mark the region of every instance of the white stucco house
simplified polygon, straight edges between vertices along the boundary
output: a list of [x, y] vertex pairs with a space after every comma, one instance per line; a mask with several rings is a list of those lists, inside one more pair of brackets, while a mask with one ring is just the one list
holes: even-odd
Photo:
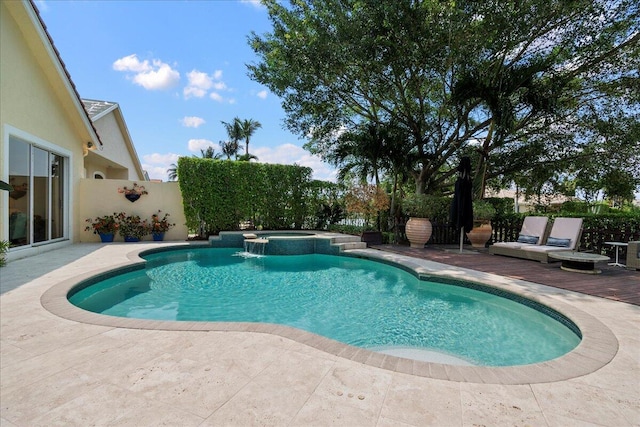
[[85, 166], [85, 177], [96, 179], [121, 179], [148, 181], [148, 176], [141, 165], [119, 104], [112, 102], [86, 99], [82, 99], [83, 104], [93, 124], [101, 138], [103, 145], [94, 150], [87, 150], [87, 154], [84, 160]]
[[118, 103], [81, 99], [34, 3], [30, 0], [0, 1], [0, 179], [14, 186], [13, 192], [0, 191], [0, 240], [11, 241], [9, 256], [20, 251], [20, 257], [79, 241], [84, 222], [80, 207], [83, 202], [80, 190], [83, 179], [149, 180], [141, 166]]

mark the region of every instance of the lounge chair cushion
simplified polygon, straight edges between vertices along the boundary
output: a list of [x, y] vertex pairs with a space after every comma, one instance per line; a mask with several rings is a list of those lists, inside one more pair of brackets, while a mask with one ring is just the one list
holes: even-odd
[[520, 235], [533, 236], [539, 236], [538, 240], [535, 244], [541, 245], [544, 237], [548, 221], [548, 217], [544, 216], [527, 216], [524, 220], [522, 227], [520, 231]]
[[520, 234], [517, 240], [518, 243], [537, 244], [539, 240], [539, 236], [532, 236]]
[[550, 246], [565, 247], [569, 247], [571, 244], [571, 239], [566, 239], [551, 237], [550, 236], [547, 240], [546, 245]]

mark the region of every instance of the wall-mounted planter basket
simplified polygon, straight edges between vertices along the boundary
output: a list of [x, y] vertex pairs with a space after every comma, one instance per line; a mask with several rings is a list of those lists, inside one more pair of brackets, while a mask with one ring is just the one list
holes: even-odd
[[20, 190], [15, 190], [11, 192], [10, 191], [9, 196], [15, 200], [19, 199], [25, 196], [26, 195], [26, 191]]
[[140, 198], [142, 196], [139, 194], [125, 194], [125, 196], [130, 202], [134, 202]]

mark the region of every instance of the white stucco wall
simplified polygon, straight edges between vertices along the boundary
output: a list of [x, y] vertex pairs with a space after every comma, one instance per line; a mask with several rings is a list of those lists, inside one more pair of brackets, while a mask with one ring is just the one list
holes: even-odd
[[[68, 231], [68, 237], [72, 240], [77, 239], [80, 230], [78, 218], [79, 197], [74, 197], [78, 190], [80, 178], [83, 174], [83, 162], [82, 149], [83, 143], [94, 140], [94, 136], [87, 127], [85, 120], [79, 113], [73, 96], [52, 59], [50, 46], [42, 41], [42, 35], [32, 21], [33, 15], [29, 14], [30, 6], [19, 2], [4, 2], [0, 3], [0, 145], [0, 179], [8, 181], [9, 172], [8, 155], [8, 135], [16, 135], [27, 141], [64, 154], [69, 157], [69, 204], [67, 208], [71, 225]], [[8, 193], [0, 190], [0, 239], [8, 240]]]
[[[79, 196], [82, 201], [80, 208], [81, 226], [80, 242], [100, 242], [100, 237], [83, 229], [89, 224], [85, 220], [124, 211], [128, 215], [138, 215], [143, 219], [150, 220], [152, 215], [161, 209], [161, 217], [166, 213], [170, 214], [168, 221], [177, 225], [165, 234], [165, 240], [180, 241], [187, 240], [188, 232], [186, 225], [179, 183], [175, 182], [137, 182], [139, 186], [143, 185], [149, 194], [143, 195], [136, 202], [131, 202], [125, 198], [124, 194], [118, 192], [119, 188], [127, 187], [132, 188], [134, 181], [124, 180], [103, 180], [81, 179]], [[115, 241], [124, 241], [122, 236], [117, 236]], [[152, 240], [152, 236], [147, 236], [142, 240]]]
[[[115, 176], [105, 167], [95, 164], [87, 167], [87, 178], [93, 177], [93, 172], [98, 171], [103, 172], [107, 178], [137, 180], [141, 180], [145, 178], [138, 174], [135, 162], [133, 160], [136, 156], [135, 152], [131, 152], [125, 137], [128, 133], [126, 125], [122, 123], [122, 120], [118, 120], [117, 116], [123, 117], [114, 110], [94, 121], [94, 125], [104, 144], [101, 150], [97, 150], [95, 153], [115, 163], [128, 171], [127, 176]], [[120, 174], [120, 171], [115, 172]]]

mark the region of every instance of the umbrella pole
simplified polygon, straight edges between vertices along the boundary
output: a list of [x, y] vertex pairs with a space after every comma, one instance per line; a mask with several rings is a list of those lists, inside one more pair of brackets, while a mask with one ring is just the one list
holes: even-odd
[[460, 253], [464, 252], [463, 251], [463, 246], [464, 232], [464, 228], [463, 226], [460, 230]]

